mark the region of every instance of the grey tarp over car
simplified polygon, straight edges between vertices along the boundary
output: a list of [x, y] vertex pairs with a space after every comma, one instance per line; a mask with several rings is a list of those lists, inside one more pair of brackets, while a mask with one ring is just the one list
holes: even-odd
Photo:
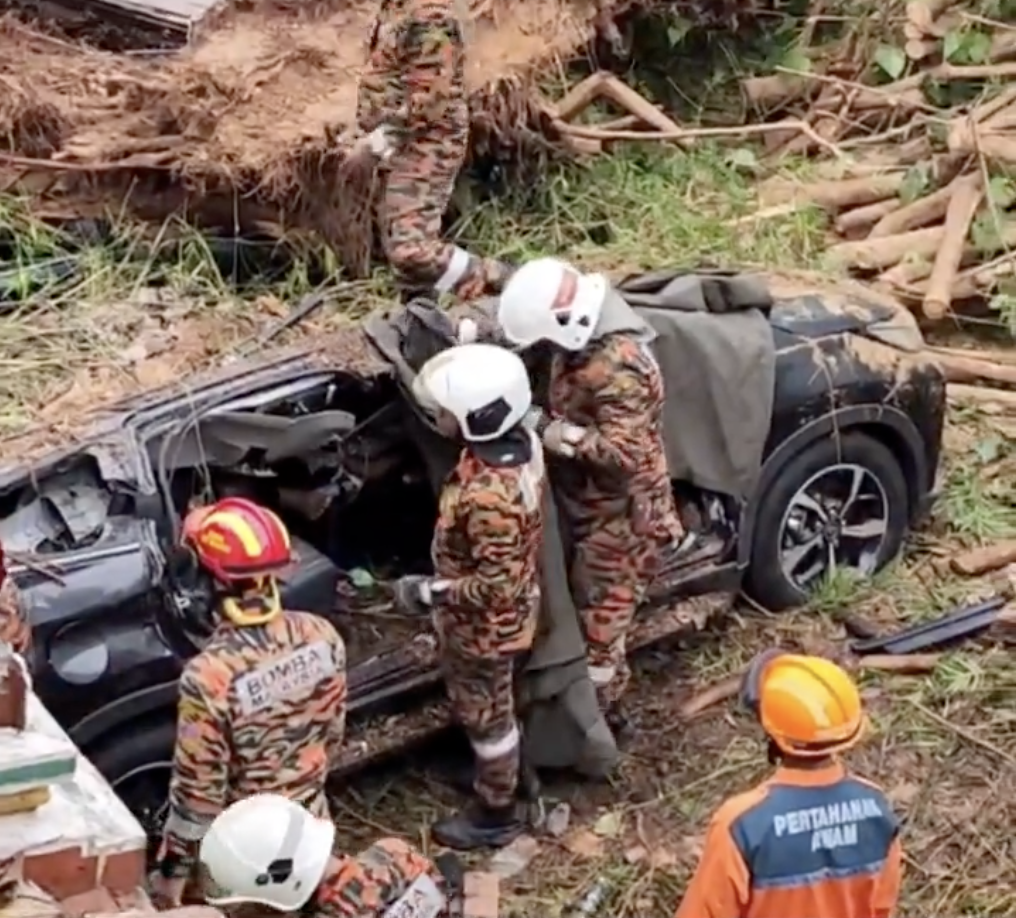
[[[763, 283], [743, 276], [689, 275], [674, 271], [628, 278], [618, 288], [656, 332], [655, 349], [670, 392], [666, 418], [668, 460], [673, 474], [703, 487], [741, 497], [757, 476], [772, 406], [775, 353], [765, 314], [771, 303]], [[561, 524], [552, 488], [548, 494], [541, 574], [543, 612], [537, 638], [519, 686], [527, 758], [534, 767], [572, 768], [593, 776], [607, 774], [618, 759], [618, 749], [598, 707], [585, 665], [585, 646], [569, 584], [569, 534]], [[441, 436], [413, 401], [409, 390], [417, 372], [430, 358], [454, 343], [455, 327], [444, 313], [418, 302], [390, 317], [372, 319], [366, 333], [395, 368], [406, 393], [406, 422], [413, 425], [436, 490], [456, 463], [460, 446]], [[492, 303], [480, 308], [488, 315]]]

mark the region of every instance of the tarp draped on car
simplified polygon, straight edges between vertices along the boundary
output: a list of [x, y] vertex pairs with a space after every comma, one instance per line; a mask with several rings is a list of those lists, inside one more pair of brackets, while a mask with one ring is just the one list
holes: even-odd
[[776, 349], [767, 316], [774, 302], [763, 280], [749, 275], [715, 271], [684, 272], [672, 269], [627, 277], [615, 289], [656, 332], [652, 347], [665, 377], [668, 396], [664, 418], [665, 443], [671, 478], [742, 501], [752, 494], [758, 479], [771, 421], [775, 386]]

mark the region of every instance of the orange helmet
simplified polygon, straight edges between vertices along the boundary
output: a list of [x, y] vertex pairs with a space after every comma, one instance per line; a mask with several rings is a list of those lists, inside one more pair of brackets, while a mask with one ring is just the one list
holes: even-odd
[[858, 688], [849, 674], [840, 666], [824, 658], [770, 651], [757, 657], [748, 669], [742, 695], [765, 731], [782, 753], [799, 758], [819, 758], [849, 749], [861, 739], [867, 725]]
[[190, 511], [183, 522], [182, 541], [195, 552], [198, 563], [218, 581], [227, 583], [258, 578], [276, 573], [293, 563], [290, 537], [285, 525], [274, 512], [245, 498], [230, 497]]

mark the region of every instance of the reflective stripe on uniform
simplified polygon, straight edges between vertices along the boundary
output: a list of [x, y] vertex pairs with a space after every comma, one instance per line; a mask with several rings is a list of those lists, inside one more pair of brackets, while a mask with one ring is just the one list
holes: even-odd
[[500, 738], [493, 740], [471, 740], [472, 747], [477, 757], [484, 760], [493, 760], [509, 754], [519, 745], [520, 736], [517, 726], [513, 725], [510, 731]]
[[189, 818], [181, 815], [175, 807], [171, 808], [165, 823], [164, 831], [166, 835], [171, 835], [182, 841], [189, 842], [198, 842], [203, 839], [212, 820]]
[[460, 247], [456, 246], [452, 250], [452, 256], [446, 269], [435, 285], [435, 289], [442, 293], [452, 291], [455, 287], [466, 275], [471, 265], [472, 257], [468, 252]]
[[588, 666], [588, 673], [590, 680], [594, 685], [602, 686], [607, 684], [616, 676], [617, 668], [614, 664], [606, 666]]

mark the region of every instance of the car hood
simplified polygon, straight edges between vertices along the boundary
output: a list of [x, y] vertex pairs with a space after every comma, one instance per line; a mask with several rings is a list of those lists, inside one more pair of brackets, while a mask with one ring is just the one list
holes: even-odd
[[769, 320], [774, 327], [795, 335], [809, 338], [824, 337], [847, 333], [861, 334], [906, 351], [922, 350], [924, 342], [915, 318], [909, 310], [890, 296], [851, 280], [835, 280], [804, 274], [790, 277], [774, 276], [769, 283], [775, 302]]

